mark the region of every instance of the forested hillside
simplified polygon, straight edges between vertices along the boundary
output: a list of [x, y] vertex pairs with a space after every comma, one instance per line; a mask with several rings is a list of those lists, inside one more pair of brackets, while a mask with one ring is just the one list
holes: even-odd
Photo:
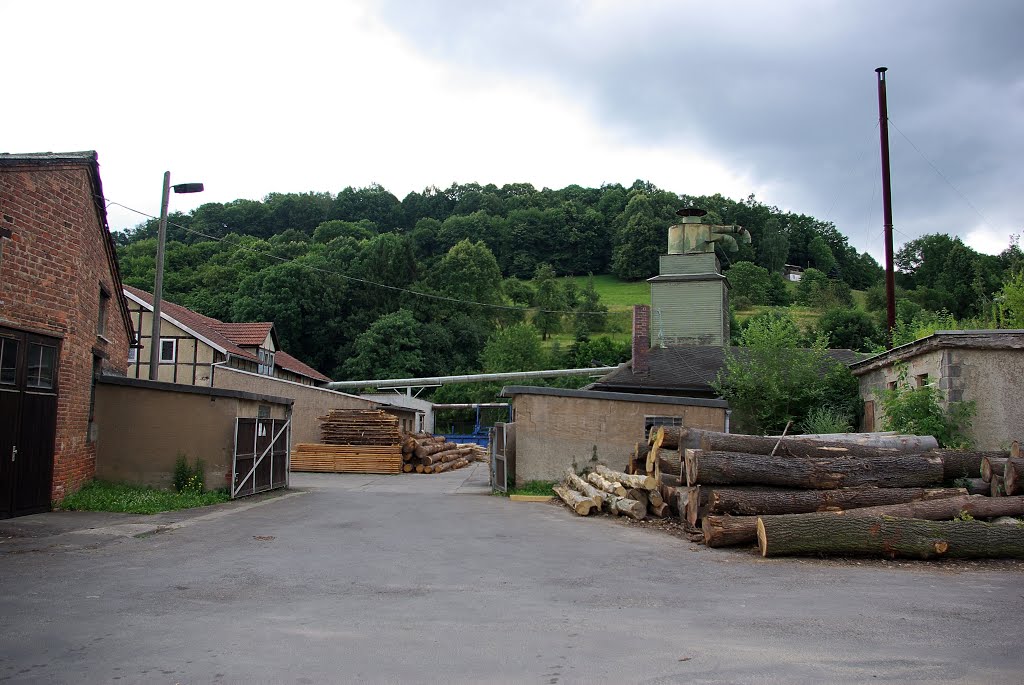
[[[621, 361], [629, 349], [594, 339], [605, 327], [604, 309], [592, 287], [565, 287], [555, 276], [611, 273], [623, 280], [645, 279], [657, 272], [657, 258], [666, 248], [666, 229], [682, 205], [709, 209], [708, 221], [746, 226], [754, 240], [737, 254], [719, 254], [725, 268], [733, 267], [734, 295], [738, 305], [790, 303], [779, 273], [784, 263], [813, 268], [808, 296], [820, 307], [849, 305], [850, 289], [869, 289], [881, 282], [881, 268], [869, 254], [856, 252], [833, 224], [768, 206], [752, 197], [738, 201], [717, 195], [697, 197], [676, 194], [639, 181], [628, 187], [537, 189], [528, 184], [490, 185], [466, 184], [411, 193], [400, 201], [383, 187], [347, 188], [338, 193], [271, 194], [264, 199], [205, 204], [188, 214], [172, 214], [168, 235], [165, 298], [222, 320], [274, 320], [285, 349], [337, 379], [510, 370]], [[908, 244], [900, 253], [902, 293], [911, 309], [947, 310], [958, 318], [986, 313], [1020, 251], [1014, 247], [999, 257], [980, 255], [956, 239], [934, 234]], [[117, 236], [125, 283], [152, 290], [157, 221], [151, 220]], [[523, 342], [524, 320], [545, 335], [560, 330], [574, 331], [577, 343], [552, 357]], [[495, 349], [483, 354], [489, 337]]]

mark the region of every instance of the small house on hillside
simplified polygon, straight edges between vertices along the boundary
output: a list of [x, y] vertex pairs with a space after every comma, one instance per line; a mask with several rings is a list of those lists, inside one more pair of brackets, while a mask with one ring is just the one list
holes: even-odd
[[95, 475], [96, 446], [94, 415], [97, 378], [104, 373], [125, 375], [132, 326], [124, 299], [114, 245], [109, 230], [96, 152], [0, 154], [0, 518], [44, 511]]
[[1006, 449], [1011, 441], [1024, 435], [1024, 330], [971, 330], [965, 331], [938, 331], [927, 337], [892, 349], [851, 365], [851, 371], [859, 379], [861, 394], [865, 402], [864, 431], [880, 430], [883, 422], [880, 399], [883, 391], [896, 386], [901, 373], [912, 386], [933, 385], [941, 391], [945, 402], [975, 401], [976, 411], [971, 432], [977, 448], [983, 450]]

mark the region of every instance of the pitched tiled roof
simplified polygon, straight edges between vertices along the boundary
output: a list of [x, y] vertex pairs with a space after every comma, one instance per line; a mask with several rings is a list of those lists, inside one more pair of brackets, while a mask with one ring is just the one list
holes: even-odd
[[[674, 346], [663, 348], [652, 348], [649, 352], [649, 372], [645, 374], [634, 374], [630, 363], [621, 365], [618, 369], [603, 377], [588, 387], [594, 390], [606, 390], [610, 391], [628, 389], [633, 390], [713, 393], [711, 384], [724, 364], [726, 348], [718, 346]], [[828, 349], [828, 355], [837, 361], [848, 365], [860, 360], [865, 356], [848, 349]], [[728, 348], [742, 355], [742, 348]]]
[[[163, 299], [161, 306], [161, 313], [175, 320], [229, 354], [254, 362], [258, 361], [257, 355], [241, 346], [260, 346], [274, 327], [271, 322], [248, 323], [226, 323], [198, 313]], [[274, 357], [276, 366], [291, 372], [320, 381], [330, 381], [331, 379], [287, 353], [277, 350]], [[152, 307], [153, 294], [130, 286], [125, 286], [125, 290]]]
[[260, 322], [256, 323], [217, 323], [212, 327], [242, 347], [261, 346], [273, 328], [273, 322]]
[[295, 373], [309, 377], [315, 380], [327, 382], [332, 380], [323, 374], [294, 357], [280, 350], [275, 353], [275, 364]]

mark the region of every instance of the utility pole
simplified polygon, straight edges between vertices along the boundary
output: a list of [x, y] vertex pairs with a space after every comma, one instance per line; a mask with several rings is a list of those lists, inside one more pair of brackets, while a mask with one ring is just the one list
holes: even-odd
[[149, 371], [149, 380], [158, 380], [158, 374], [160, 355], [160, 338], [161, 306], [164, 270], [164, 257], [170, 186], [170, 172], [166, 170], [163, 180], [163, 186], [156, 258], [156, 270], [152, 316]]
[[[156, 269], [152, 318], [149, 371], [149, 380], [158, 380], [158, 373], [160, 358], [160, 336], [161, 308], [164, 268], [164, 256], [168, 215], [169, 196], [171, 188], [170, 181], [170, 172], [166, 171], [164, 175], [156, 259]], [[195, 193], [204, 191], [203, 183], [186, 183], [173, 186], [174, 193]]]
[[879, 67], [875, 70], [878, 75], [878, 90], [882, 186], [885, 255], [886, 264], [885, 269], [887, 312], [887, 347], [892, 349], [892, 336], [896, 323], [893, 233], [888, 127], [885, 73], [888, 67]]

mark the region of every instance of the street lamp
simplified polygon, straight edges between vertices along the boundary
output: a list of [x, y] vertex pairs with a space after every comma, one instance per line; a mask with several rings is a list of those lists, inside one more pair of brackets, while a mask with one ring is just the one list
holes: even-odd
[[[159, 224], [156, 260], [156, 274], [153, 305], [150, 351], [149, 380], [157, 380], [160, 355], [160, 335], [161, 307], [164, 265], [164, 252], [168, 211], [170, 184], [170, 172], [166, 171], [164, 175], [161, 211]], [[195, 193], [204, 191], [203, 183], [186, 183], [174, 185], [173, 189], [175, 193]]]

